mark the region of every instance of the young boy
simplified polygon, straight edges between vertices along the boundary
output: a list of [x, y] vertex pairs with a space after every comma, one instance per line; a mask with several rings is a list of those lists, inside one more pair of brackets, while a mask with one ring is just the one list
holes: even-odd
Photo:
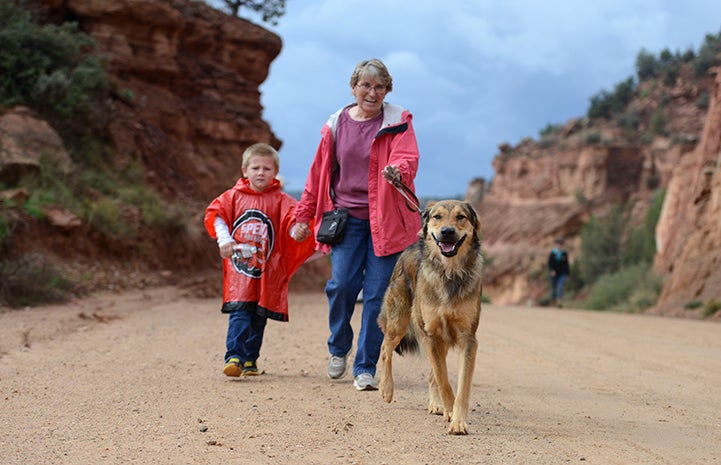
[[297, 201], [282, 191], [277, 177], [279, 170], [279, 155], [269, 144], [257, 143], [246, 149], [242, 157], [242, 176], [233, 187], [214, 199], [206, 209], [204, 224], [209, 235], [217, 241], [223, 262], [224, 286], [222, 312], [229, 314], [225, 359], [224, 374], [233, 377], [259, 374], [257, 364], [267, 318], [288, 322], [288, 282], [295, 271], [314, 251], [315, 242], [293, 230], [294, 212]]

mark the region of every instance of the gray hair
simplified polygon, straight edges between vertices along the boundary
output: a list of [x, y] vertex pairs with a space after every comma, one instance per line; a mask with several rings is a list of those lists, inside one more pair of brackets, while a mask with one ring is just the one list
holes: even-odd
[[380, 59], [370, 59], [368, 60], [363, 60], [358, 63], [350, 78], [350, 83], [351, 87], [355, 87], [361, 78], [368, 77], [378, 82], [386, 87], [386, 93], [391, 93], [393, 86], [393, 80], [385, 64]]

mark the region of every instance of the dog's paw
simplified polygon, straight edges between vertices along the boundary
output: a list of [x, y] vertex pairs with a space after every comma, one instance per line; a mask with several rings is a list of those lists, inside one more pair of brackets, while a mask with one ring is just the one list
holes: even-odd
[[431, 402], [428, 407], [428, 411], [430, 414], [437, 415], [445, 415], [445, 412], [443, 406], [436, 403]]
[[379, 390], [381, 394], [382, 398], [385, 402], [389, 403], [393, 400], [394, 390], [394, 386], [381, 380], [379, 384]]
[[468, 435], [468, 424], [464, 421], [453, 419], [451, 422], [448, 432], [448, 434], [453, 435]]

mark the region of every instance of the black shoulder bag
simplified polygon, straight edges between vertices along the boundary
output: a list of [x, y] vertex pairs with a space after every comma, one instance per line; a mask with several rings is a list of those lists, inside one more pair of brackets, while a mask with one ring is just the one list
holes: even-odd
[[[316, 236], [316, 240], [321, 243], [332, 245], [340, 243], [344, 238], [348, 215], [348, 210], [345, 208], [334, 208], [333, 210], [324, 212], [322, 218], [320, 226]], [[333, 204], [335, 200], [335, 192], [331, 184], [330, 194]], [[334, 155], [334, 165], [332, 171], [339, 170], [340, 168]], [[331, 183], [332, 185], [332, 172], [331, 174]]]

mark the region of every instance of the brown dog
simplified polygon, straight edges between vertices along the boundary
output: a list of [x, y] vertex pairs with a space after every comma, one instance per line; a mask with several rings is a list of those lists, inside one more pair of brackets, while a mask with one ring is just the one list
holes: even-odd
[[[470, 204], [453, 199], [429, 203], [423, 213], [423, 226], [420, 240], [406, 249], [401, 255], [394, 269], [378, 321], [384, 335], [380, 356], [381, 364], [380, 390], [384, 401], [391, 402], [393, 398], [392, 355], [394, 350], [400, 353], [418, 351], [418, 338], [422, 339], [432, 367], [429, 379], [429, 413], [442, 414], [450, 423], [449, 434], [467, 434], [467, 419], [470, 391], [477, 349], [476, 332], [481, 314], [482, 266], [480, 224], [476, 213]], [[461, 351], [457, 393], [456, 397], [449, 382], [446, 361], [448, 350], [456, 346]]]

